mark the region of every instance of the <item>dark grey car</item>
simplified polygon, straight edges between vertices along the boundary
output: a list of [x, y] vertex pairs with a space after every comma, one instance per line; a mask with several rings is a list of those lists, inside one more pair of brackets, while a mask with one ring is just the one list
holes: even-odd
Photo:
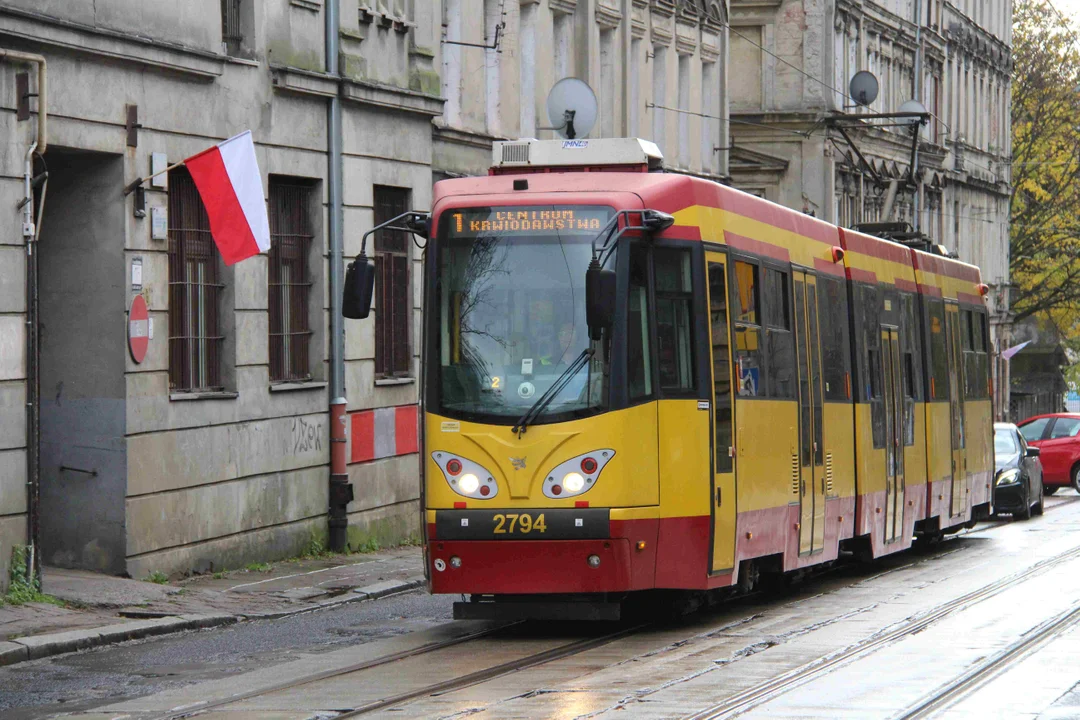
[[993, 505], [996, 512], [1007, 512], [1020, 519], [1029, 519], [1033, 514], [1041, 515], [1044, 509], [1042, 467], [1039, 458], [1040, 448], [1028, 446], [1023, 436], [1015, 425], [1008, 423], [995, 423], [995, 472], [993, 496]]

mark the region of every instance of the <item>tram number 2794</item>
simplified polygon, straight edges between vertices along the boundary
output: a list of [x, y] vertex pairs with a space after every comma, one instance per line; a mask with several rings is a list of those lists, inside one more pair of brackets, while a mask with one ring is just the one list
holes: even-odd
[[496, 513], [493, 518], [495, 525], [493, 532], [497, 534], [512, 534], [516, 532], [523, 534], [544, 533], [547, 529], [544, 512], [533, 517], [530, 513]]

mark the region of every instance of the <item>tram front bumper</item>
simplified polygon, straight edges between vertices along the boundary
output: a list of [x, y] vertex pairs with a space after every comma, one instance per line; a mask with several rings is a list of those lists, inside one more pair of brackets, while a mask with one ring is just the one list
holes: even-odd
[[534, 594], [619, 592], [633, 589], [632, 547], [629, 540], [624, 538], [585, 540], [507, 540], [473, 541], [459, 540], [431, 541], [427, 558], [430, 564], [431, 592], [438, 594]]

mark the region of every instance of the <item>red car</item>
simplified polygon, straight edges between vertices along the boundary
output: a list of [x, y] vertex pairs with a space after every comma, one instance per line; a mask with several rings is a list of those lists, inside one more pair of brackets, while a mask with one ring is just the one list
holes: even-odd
[[1080, 413], [1056, 413], [1036, 416], [1028, 419], [1018, 425], [1020, 431], [1029, 445], [1040, 448], [1041, 453], [1039, 457], [1043, 467], [1044, 492], [1049, 495], [1054, 493], [1059, 487], [1072, 487], [1080, 493]]

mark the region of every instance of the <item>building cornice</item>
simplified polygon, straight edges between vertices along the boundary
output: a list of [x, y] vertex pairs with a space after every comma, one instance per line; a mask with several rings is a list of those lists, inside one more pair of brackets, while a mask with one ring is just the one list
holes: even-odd
[[0, 7], [0, 37], [8, 41], [15, 41], [26, 47], [79, 56], [99, 58], [138, 66], [202, 81], [211, 81], [223, 75], [225, 65], [231, 59], [224, 55], [163, 40], [136, 36], [58, 18], [42, 13], [7, 7]]

